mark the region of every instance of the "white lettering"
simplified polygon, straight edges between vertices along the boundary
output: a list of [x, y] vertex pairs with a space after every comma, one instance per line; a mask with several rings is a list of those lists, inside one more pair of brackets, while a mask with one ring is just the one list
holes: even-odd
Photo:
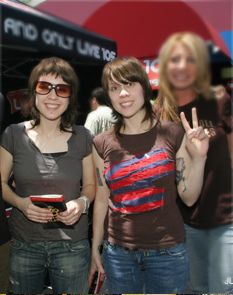
[[230, 285], [228, 284], [233, 285], [233, 278], [231, 277], [227, 277], [225, 282], [224, 282], [226, 285]]
[[158, 63], [156, 59], [152, 61], [150, 66], [151, 70], [155, 73], [158, 73], [159, 71], [158, 67]]
[[20, 37], [22, 36], [25, 39], [32, 41], [36, 40], [38, 36], [38, 32], [36, 27], [32, 24], [29, 23], [27, 24], [21, 21], [13, 19], [14, 18], [7, 18], [4, 22], [4, 32], [8, 34], [10, 34], [10, 32], [13, 36]]
[[158, 63], [157, 59], [152, 60], [146, 59], [144, 60], [143, 61], [144, 65], [145, 63], [145, 69], [147, 74], [151, 71], [155, 73], [158, 73], [159, 71], [158, 67]]
[[42, 35], [42, 39], [46, 44], [51, 45], [55, 45], [54, 40], [52, 38], [52, 33], [51, 35], [49, 30], [43, 30]]
[[150, 84], [154, 86], [159, 86], [159, 80], [157, 79], [150, 79]]
[[42, 39], [46, 44], [59, 47], [66, 50], [72, 50], [73, 48], [74, 38], [69, 36], [66, 36], [55, 31], [52, 31], [48, 29], [46, 29], [42, 31]]
[[100, 59], [100, 47], [98, 45], [92, 44], [91, 44], [87, 41], [82, 42], [82, 40], [78, 39], [76, 45], [77, 51], [82, 55], [94, 57], [98, 59]]
[[103, 60], [110, 61], [114, 59], [116, 55], [117, 54], [113, 51], [109, 51], [108, 49], [102, 48], [103, 58]]
[[143, 61], [145, 65], [145, 69], [147, 74], [149, 73], [150, 69], [150, 60], [143, 60]]

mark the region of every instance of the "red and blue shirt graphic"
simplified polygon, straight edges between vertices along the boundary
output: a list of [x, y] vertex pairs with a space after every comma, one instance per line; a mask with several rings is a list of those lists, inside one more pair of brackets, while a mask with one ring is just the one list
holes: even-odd
[[164, 187], [156, 187], [156, 181], [162, 178], [174, 173], [175, 169], [175, 162], [169, 158], [166, 148], [154, 149], [147, 153], [141, 155], [133, 156], [133, 158], [114, 164], [110, 165], [110, 167], [106, 169], [105, 174], [106, 183], [107, 183], [111, 191], [110, 206], [113, 211], [126, 214], [140, 213], [157, 209], [164, 206]]

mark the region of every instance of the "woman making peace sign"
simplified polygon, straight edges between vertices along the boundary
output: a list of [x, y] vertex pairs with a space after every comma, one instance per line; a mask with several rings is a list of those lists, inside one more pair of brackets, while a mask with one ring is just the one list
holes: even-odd
[[190, 278], [189, 289], [190, 293], [232, 293], [233, 289], [232, 281], [233, 249], [232, 245], [233, 237], [233, 197], [232, 184], [233, 150], [232, 146], [233, 142], [232, 132], [233, 126], [232, 100], [227, 93], [220, 98], [212, 92], [210, 58], [206, 42], [203, 38], [192, 32], [178, 32], [169, 36], [162, 46], [159, 55], [159, 67], [160, 83], [158, 97], [155, 102], [156, 113], [164, 120], [177, 121], [180, 112], [184, 112], [188, 121], [192, 120], [191, 110], [194, 106], [197, 111], [199, 122], [208, 134], [210, 140], [206, 163], [202, 190], [198, 199], [193, 206], [189, 207], [178, 197], [177, 202], [185, 224], [186, 240], [186, 247], [190, 262]]
[[[196, 111], [193, 109], [191, 128], [183, 113], [181, 118], [185, 133], [181, 125], [175, 123], [159, 121], [153, 112], [150, 101], [151, 97], [151, 89], [147, 75], [138, 59], [130, 57], [116, 59], [106, 65], [103, 71], [102, 84], [107, 93], [117, 121], [113, 129], [95, 137], [94, 142], [94, 156], [97, 174], [97, 190], [94, 208], [92, 262], [89, 279], [91, 280], [96, 270], [106, 274], [106, 283], [109, 293], [183, 293], [187, 282], [188, 266], [188, 260], [184, 246], [184, 231], [182, 219], [176, 204], [177, 189], [184, 202], [190, 206], [196, 201], [200, 192], [202, 185], [203, 174], [208, 146], [208, 138], [205, 134], [203, 128], [198, 126]], [[103, 243], [103, 266], [100, 258], [99, 247]]]

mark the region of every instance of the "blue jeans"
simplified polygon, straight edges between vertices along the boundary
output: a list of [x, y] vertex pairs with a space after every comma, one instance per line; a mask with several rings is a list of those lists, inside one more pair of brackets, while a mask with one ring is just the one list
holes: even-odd
[[180, 244], [170, 248], [158, 250], [128, 250], [119, 246], [113, 245], [105, 241], [103, 245], [103, 261], [106, 274], [106, 288], [108, 293], [156, 293], [184, 293], [188, 279], [188, 260], [184, 244]]
[[190, 261], [190, 293], [233, 293], [233, 224], [220, 226], [212, 229], [198, 229], [185, 225], [187, 245], [187, 251]]
[[28, 243], [16, 240], [13, 240], [11, 246], [11, 272], [10, 279], [12, 286], [13, 293], [21, 294], [24, 293], [42, 293], [45, 285], [46, 274], [48, 274], [53, 291], [54, 294], [65, 293], [88, 293], [88, 288], [87, 279], [89, 267], [90, 255], [89, 240], [83, 240], [78, 242], [62, 241], [38, 242], [34, 242]]

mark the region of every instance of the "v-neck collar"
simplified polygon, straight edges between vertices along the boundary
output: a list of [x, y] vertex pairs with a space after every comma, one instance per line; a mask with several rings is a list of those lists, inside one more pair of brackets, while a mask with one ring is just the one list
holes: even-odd
[[[27, 122], [23, 122], [21, 123], [20, 123], [22, 127], [24, 133], [30, 144], [42, 155], [43, 155], [43, 153], [31, 138], [28, 134], [26, 128], [25, 123]], [[67, 151], [61, 151], [62, 153], [64, 152], [65, 154], [61, 155], [61, 157], [66, 155], [68, 153], [70, 152], [70, 142], [72, 139], [74, 135], [72, 132], [71, 135], [68, 139], [67, 142]], [[72, 131], [74, 131], [74, 129], [72, 126]]]

